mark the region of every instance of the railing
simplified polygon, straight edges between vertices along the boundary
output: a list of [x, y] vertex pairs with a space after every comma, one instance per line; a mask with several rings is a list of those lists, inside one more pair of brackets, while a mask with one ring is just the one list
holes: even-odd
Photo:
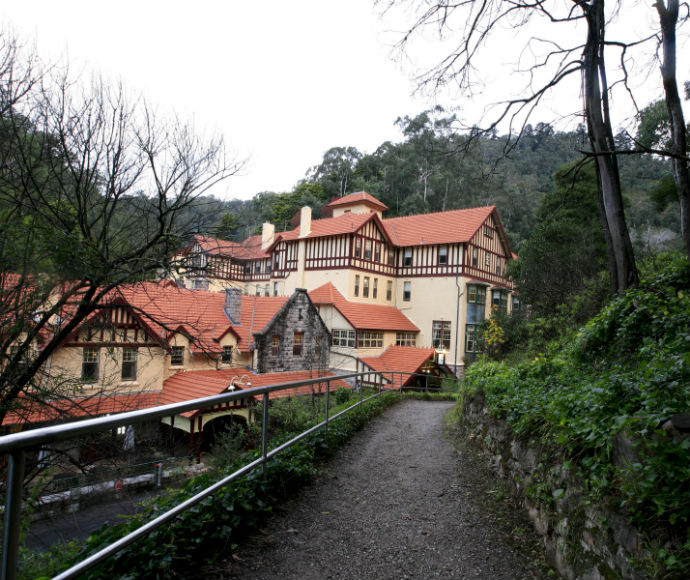
[[[328, 428], [328, 423], [374, 397], [379, 396], [383, 389], [392, 385], [382, 384], [386, 379], [381, 373], [367, 372], [317, 378], [229, 392], [224, 394], [152, 408], [35, 429], [0, 437], [0, 454], [9, 456], [6, 492], [5, 519], [2, 559], [1, 580], [14, 580], [17, 573], [22, 503], [27, 450], [85, 435], [180, 414], [192, 410], [210, 408], [240, 399], [262, 398], [262, 436], [260, 457], [110, 545], [55, 577], [54, 580], [66, 580], [77, 576], [178, 515], [236, 479], [260, 466], [264, 469], [268, 460], [319, 429]], [[317, 385], [326, 383], [324, 420], [274, 449], [268, 451], [269, 393], [304, 386]], [[376, 387], [376, 393], [364, 399], [363, 389], [359, 388], [360, 398], [355, 404], [329, 417], [329, 398], [332, 381], [340, 381], [353, 378], [357, 384], [366, 383]]]

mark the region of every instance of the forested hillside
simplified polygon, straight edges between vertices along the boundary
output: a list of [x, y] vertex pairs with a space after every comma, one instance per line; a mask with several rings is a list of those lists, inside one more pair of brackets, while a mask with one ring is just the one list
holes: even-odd
[[[518, 141], [514, 135], [473, 136], [455, 131], [455, 118], [439, 108], [413, 117], [401, 117], [396, 122], [402, 133], [402, 141], [382, 143], [373, 153], [363, 153], [352, 147], [334, 147], [325, 152], [323, 159], [305, 172], [305, 177], [291, 192], [258, 192], [252, 200], [223, 202], [207, 198], [199, 201], [200, 222], [208, 233], [238, 240], [255, 233], [263, 221], [274, 222], [279, 230], [291, 229], [290, 220], [303, 205], [311, 206], [317, 217], [321, 215], [322, 207], [332, 199], [355, 191], [366, 190], [389, 206], [386, 217], [423, 213], [491, 204], [496, 204], [514, 250], [519, 252], [521, 242], [530, 236], [538, 220], [538, 208], [548, 194], [555, 190], [554, 175], [559, 168], [581, 159], [587, 138], [582, 128], [571, 132], [558, 132], [546, 124], [528, 125]], [[652, 192], [670, 171], [665, 163], [650, 156], [624, 155], [619, 158], [623, 188], [628, 205], [628, 223], [639, 249], [678, 244], [679, 221], [672, 205], [660, 210], [654, 204]], [[631, 149], [629, 137], [620, 134], [618, 141], [622, 149]]]

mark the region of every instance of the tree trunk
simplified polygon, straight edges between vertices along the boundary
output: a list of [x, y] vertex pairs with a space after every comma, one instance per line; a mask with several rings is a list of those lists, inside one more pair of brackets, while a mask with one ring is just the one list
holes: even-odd
[[585, 111], [591, 148], [595, 159], [603, 209], [602, 223], [609, 242], [608, 248], [611, 273], [611, 294], [617, 294], [637, 285], [638, 279], [633, 250], [625, 220], [618, 167], [615, 152], [615, 145], [609, 112], [606, 75], [604, 59], [604, 33], [605, 27], [604, 0], [594, 0], [590, 3], [579, 2], [585, 13], [588, 29], [588, 34], [583, 55], [583, 75]]
[[663, 58], [661, 66], [661, 71], [667, 107], [670, 121], [672, 138], [671, 147], [671, 167], [680, 203], [681, 233], [687, 255], [690, 261], [690, 176], [687, 159], [687, 143], [685, 121], [678, 89], [676, 73], [676, 28], [679, 10], [679, 0], [668, 0], [668, 8], [662, 0], [657, 0], [655, 4], [659, 17], [662, 36]]

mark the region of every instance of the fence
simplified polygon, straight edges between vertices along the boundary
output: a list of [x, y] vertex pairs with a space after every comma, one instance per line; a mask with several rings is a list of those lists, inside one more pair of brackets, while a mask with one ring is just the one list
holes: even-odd
[[[224, 478], [102, 550], [55, 577], [54, 580], [66, 580], [77, 576], [178, 515], [217, 491], [235, 479], [261, 466], [265, 467], [266, 461], [312, 433], [323, 428], [327, 429], [330, 421], [350, 411], [370, 399], [380, 395], [383, 387], [391, 387], [381, 373], [369, 372], [318, 378], [235, 391], [209, 397], [157, 407], [25, 431], [0, 438], [0, 454], [9, 456], [7, 476], [4, 535], [0, 580], [15, 580], [17, 572], [22, 502], [27, 451], [73, 438], [180, 414], [188, 411], [211, 408], [240, 399], [257, 398], [262, 401], [262, 424], [261, 453], [259, 458]], [[324, 394], [325, 400], [324, 420], [274, 449], [268, 451], [267, 428], [269, 420], [269, 393], [311, 385], [322, 385], [326, 383]], [[359, 386], [365, 383], [376, 387], [376, 392], [367, 398], [363, 397], [363, 389], [359, 388], [359, 400], [351, 406], [329, 417], [329, 399], [332, 381], [353, 380]]]

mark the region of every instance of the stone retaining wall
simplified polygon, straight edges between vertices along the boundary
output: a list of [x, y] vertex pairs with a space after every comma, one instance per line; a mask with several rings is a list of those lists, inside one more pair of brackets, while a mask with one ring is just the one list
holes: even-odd
[[[489, 414], [482, 398], [478, 397], [465, 405], [464, 423], [469, 435], [475, 439], [489, 458], [492, 470], [502, 478], [508, 478], [521, 498], [537, 532], [543, 537], [548, 561], [564, 577], [570, 580], [600, 580], [618, 578], [633, 580], [650, 580], [634, 569], [631, 562], [644, 560], [648, 555], [642, 550], [642, 539], [638, 530], [628, 524], [623, 517], [603, 507], [590, 505], [581, 495], [581, 481], [567, 469], [559, 458], [551, 453], [545, 455], [536, 442], [524, 443], [514, 438], [509, 427]], [[535, 474], [543, 475], [535, 481]]]

